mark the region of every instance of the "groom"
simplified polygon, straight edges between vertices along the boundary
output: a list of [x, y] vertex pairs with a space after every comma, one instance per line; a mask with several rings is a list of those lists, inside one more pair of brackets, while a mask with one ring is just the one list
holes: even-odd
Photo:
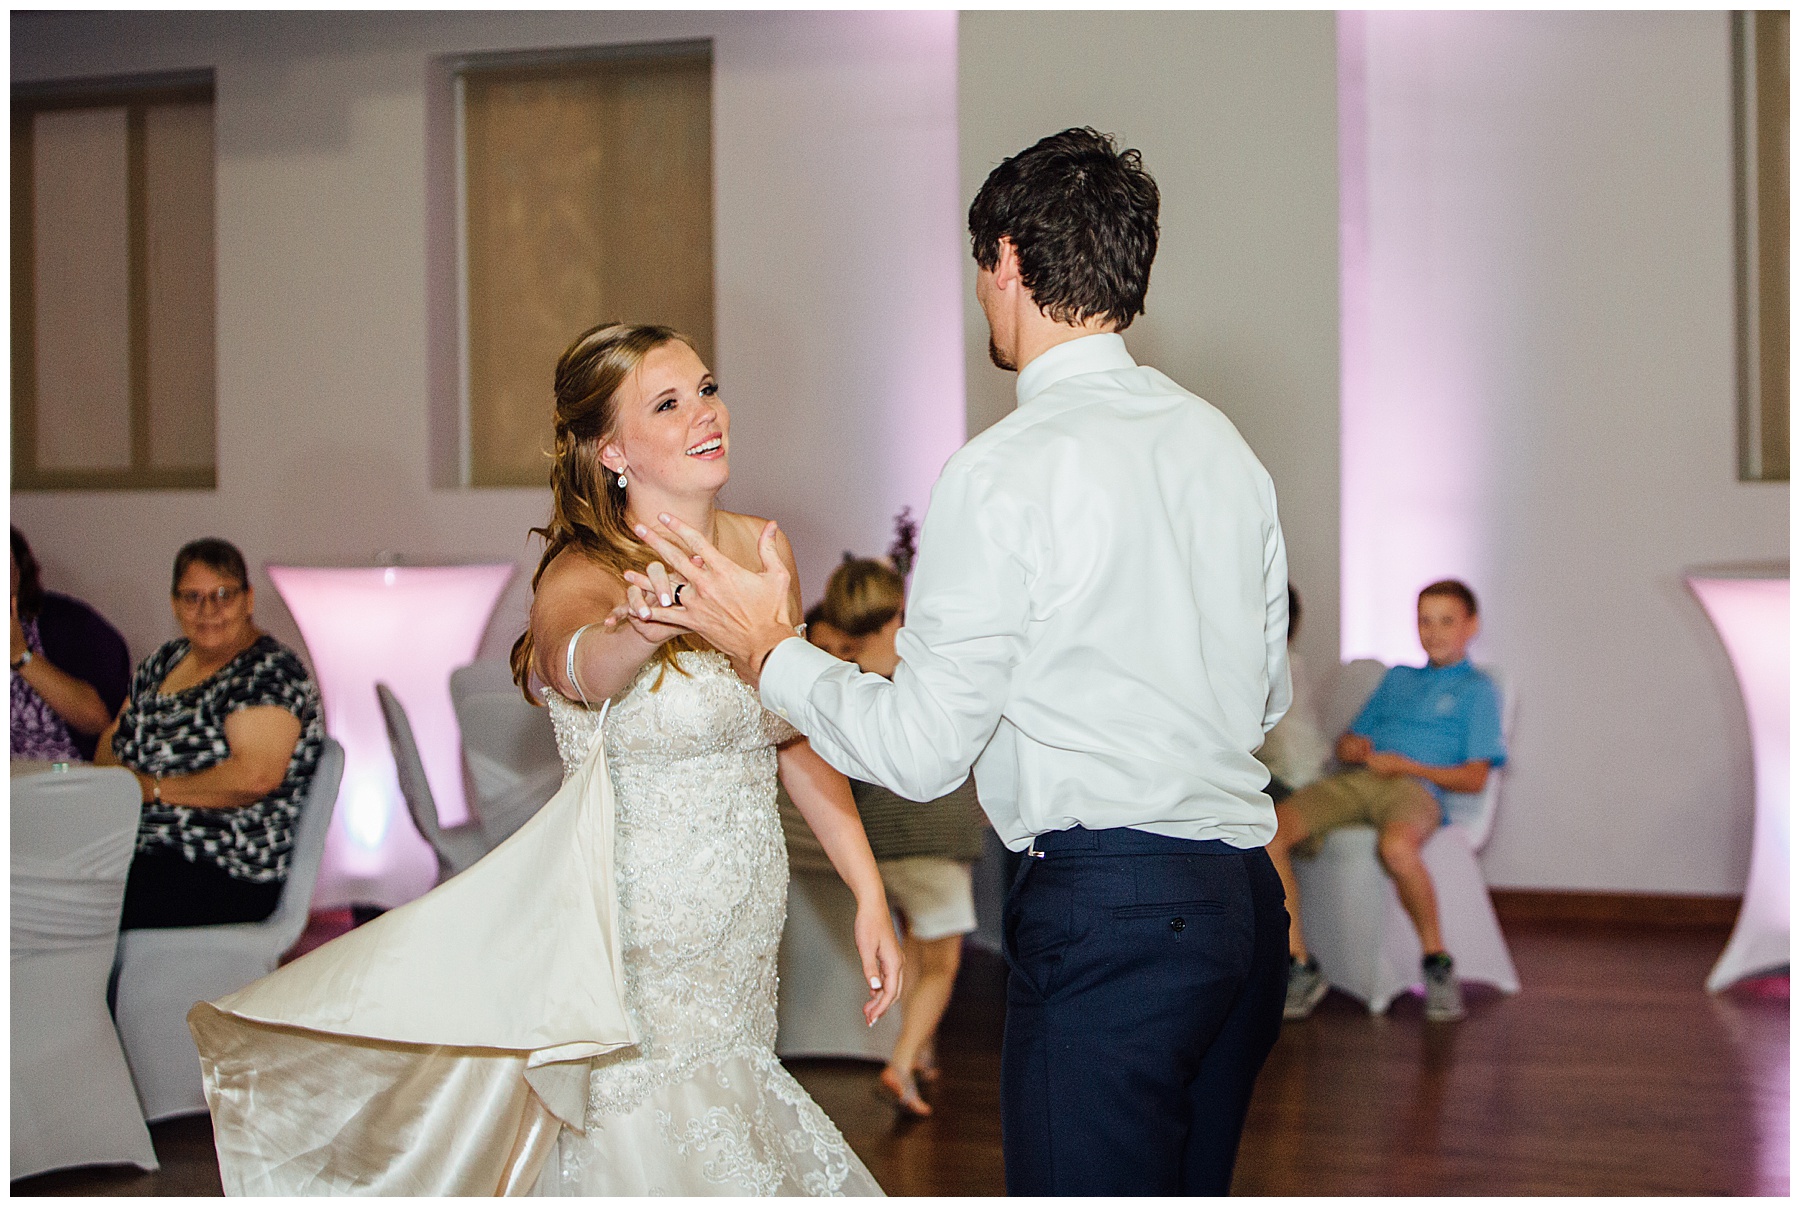
[[923, 801], [949, 792], [974, 768], [981, 802], [1007, 846], [1026, 854], [1007, 900], [1003, 933], [1010, 973], [1001, 1094], [1009, 1194], [1225, 1194], [1254, 1080], [1279, 1031], [1285, 984], [1287, 918], [1279, 879], [1263, 849], [1277, 825], [1255, 750], [1288, 705], [1286, 557], [1270, 477], [1223, 414], [1129, 354], [1119, 333], [1142, 311], [1158, 237], [1159, 192], [1137, 154], [1086, 128], [1046, 138], [994, 168], [970, 208], [969, 221], [993, 363], [1017, 374], [1018, 409], [952, 456], [932, 494], [893, 680], [860, 671], [796, 637], [772, 523], [764, 533], [762, 574], [737, 567], [671, 516], [643, 535], [690, 583], [669, 608], [635, 592], [632, 605], [703, 635], [842, 772]]

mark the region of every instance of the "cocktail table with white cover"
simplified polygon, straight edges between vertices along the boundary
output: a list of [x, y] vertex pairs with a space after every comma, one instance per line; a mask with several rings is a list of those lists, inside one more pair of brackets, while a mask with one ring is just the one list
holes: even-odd
[[1743, 904], [1728, 944], [1706, 981], [1707, 990], [1715, 993], [1742, 979], [1788, 964], [1790, 947], [1790, 741], [1790, 583], [1787, 565], [1726, 566], [1694, 571], [1687, 579], [1725, 645], [1742, 694], [1749, 726], [1754, 765], [1755, 807], [1751, 857]]
[[424, 768], [447, 825], [467, 818], [457, 735], [447, 684], [452, 669], [473, 659], [502, 590], [517, 568], [508, 562], [491, 564], [324, 567], [268, 566], [268, 573], [302, 633], [319, 685], [326, 729], [346, 750], [342, 800], [328, 843], [314, 907], [322, 909], [361, 904], [395, 907], [422, 894], [437, 881], [436, 855], [405, 819], [385, 726], [374, 690], [375, 681], [387, 682], [412, 717]]

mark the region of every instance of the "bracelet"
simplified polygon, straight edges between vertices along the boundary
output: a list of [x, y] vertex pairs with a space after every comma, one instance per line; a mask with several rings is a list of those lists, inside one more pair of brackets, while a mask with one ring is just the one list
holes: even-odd
[[18, 659], [10, 663], [11, 670], [16, 673], [21, 670], [34, 659], [34, 653], [28, 648], [21, 655]]

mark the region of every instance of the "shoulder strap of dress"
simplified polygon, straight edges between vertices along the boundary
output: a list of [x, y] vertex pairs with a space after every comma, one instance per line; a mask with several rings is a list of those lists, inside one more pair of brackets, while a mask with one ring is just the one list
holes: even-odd
[[576, 655], [578, 640], [592, 624], [584, 624], [575, 631], [568, 643], [565, 662], [565, 674], [570, 684], [574, 686], [581, 698], [584, 707], [591, 707], [576, 673]]

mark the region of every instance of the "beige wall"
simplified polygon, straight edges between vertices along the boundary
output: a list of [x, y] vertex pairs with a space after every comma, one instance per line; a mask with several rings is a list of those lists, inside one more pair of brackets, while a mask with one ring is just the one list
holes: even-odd
[[734, 414], [734, 473], [726, 504], [781, 519], [795, 543], [810, 599], [843, 549], [880, 550], [901, 504], [922, 508], [932, 480], [963, 434], [953, 14], [569, 13], [25, 14], [12, 19], [13, 79], [54, 79], [213, 67], [217, 74], [219, 489], [207, 492], [15, 493], [11, 513], [35, 544], [51, 587], [87, 598], [118, 623], [137, 656], [174, 633], [164, 586], [174, 549], [193, 536], [216, 533], [238, 542], [256, 569], [259, 620], [296, 647], [300, 637], [260, 568], [268, 563], [360, 564], [388, 551], [411, 561], [500, 560], [520, 565], [483, 646], [499, 655], [521, 628], [536, 547], [526, 531], [548, 515], [544, 491], [443, 487], [444, 418], [454, 415], [453, 279], [447, 279], [443, 55], [702, 37], [713, 38], [717, 368]]
[[[240, 540], [253, 562], [356, 563], [389, 549], [411, 558], [535, 560], [525, 530], [545, 516], [543, 492], [431, 486], [444, 406], [441, 228], [430, 60], [465, 51], [707, 36], [714, 38], [719, 368], [734, 407], [739, 445], [729, 502], [782, 518], [799, 547], [810, 598], [842, 548], [879, 549], [898, 505], [918, 508], [964, 423], [979, 431], [1011, 408], [1011, 378], [986, 364], [984, 327], [970, 300], [962, 210], [993, 163], [1057, 128], [1090, 123], [1142, 149], [1164, 192], [1163, 239], [1145, 316], [1126, 334], [1131, 349], [1229, 413], [1276, 478], [1293, 572], [1309, 603], [1303, 649], [1316, 667], [1337, 657], [1340, 571], [1337, 43], [1331, 14], [1149, 13], [717, 14], [14, 15], [15, 80], [215, 66], [219, 84], [219, 488], [216, 492], [15, 494], [12, 514], [39, 546], [50, 584], [91, 599], [122, 625], [137, 654], [173, 631], [163, 595], [169, 557], [184, 538], [214, 531]], [[1522, 694], [1515, 764], [1487, 865], [1495, 884], [1722, 893], [1741, 889], [1749, 826], [1749, 752], [1728, 663], [1679, 578], [1685, 565], [1786, 555], [1788, 488], [1733, 480], [1728, 72], [1722, 14], [1424, 16], [1427, 72], [1399, 27], [1371, 40], [1366, 68], [1389, 82], [1371, 129], [1427, 150], [1437, 183], [1371, 228], [1392, 254], [1428, 272], [1425, 314], [1441, 338], [1481, 339], [1470, 398], [1490, 469], [1452, 503], [1480, 531], [1488, 629], [1477, 652], [1512, 669]], [[501, 652], [523, 620], [523, 581], [505, 597], [485, 649]], [[299, 640], [261, 578], [268, 627]]]
[[1361, 344], [1367, 379], [1346, 379], [1346, 415], [1365, 406], [1371, 422], [1345, 445], [1346, 652], [1419, 655], [1409, 621], [1414, 590], [1441, 574], [1467, 575], [1482, 597], [1485, 629], [1474, 653], [1506, 669], [1518, 688], [1519, 714], [1506, 790], [1483, 868], [1497, 886], [1728, 894], [1743, 891], [1750, 844], [1752, 781], [1746, 720], [1723, 648], [1682, 577], [1696, 565], [1788, 558], [1789, 486], [1736, 480], [1730, 76], [1727, 13], [1347, 13], [1345, 51], [1366, 81], [1364, 239], [1368, 271], [1345, 276], [1370, 316]]
[[[1275, 480], [1293, 580], [1306, 601], [1301, 650], [1315, 667], [1336, 660], [1338, 645], [1338, 343], [1335, 37], [1330, 13], [968, 13], [961, 16], [959, 74], [962, 192], [965, 206], [994, 164], [1044, 136], [1072, 126], [1093, 126], [1140, 150], [1162, 193], [1161, 236], [1145, 313], [1124, 335], [1131, 352], [1226, 412], [1250, 443]], [[971, 433], [983, 429], [1013, 409], [1013, 378], [988, 364], [986, 327], [972, 299], [973, 265], [965, 263], [964, 331]]]

